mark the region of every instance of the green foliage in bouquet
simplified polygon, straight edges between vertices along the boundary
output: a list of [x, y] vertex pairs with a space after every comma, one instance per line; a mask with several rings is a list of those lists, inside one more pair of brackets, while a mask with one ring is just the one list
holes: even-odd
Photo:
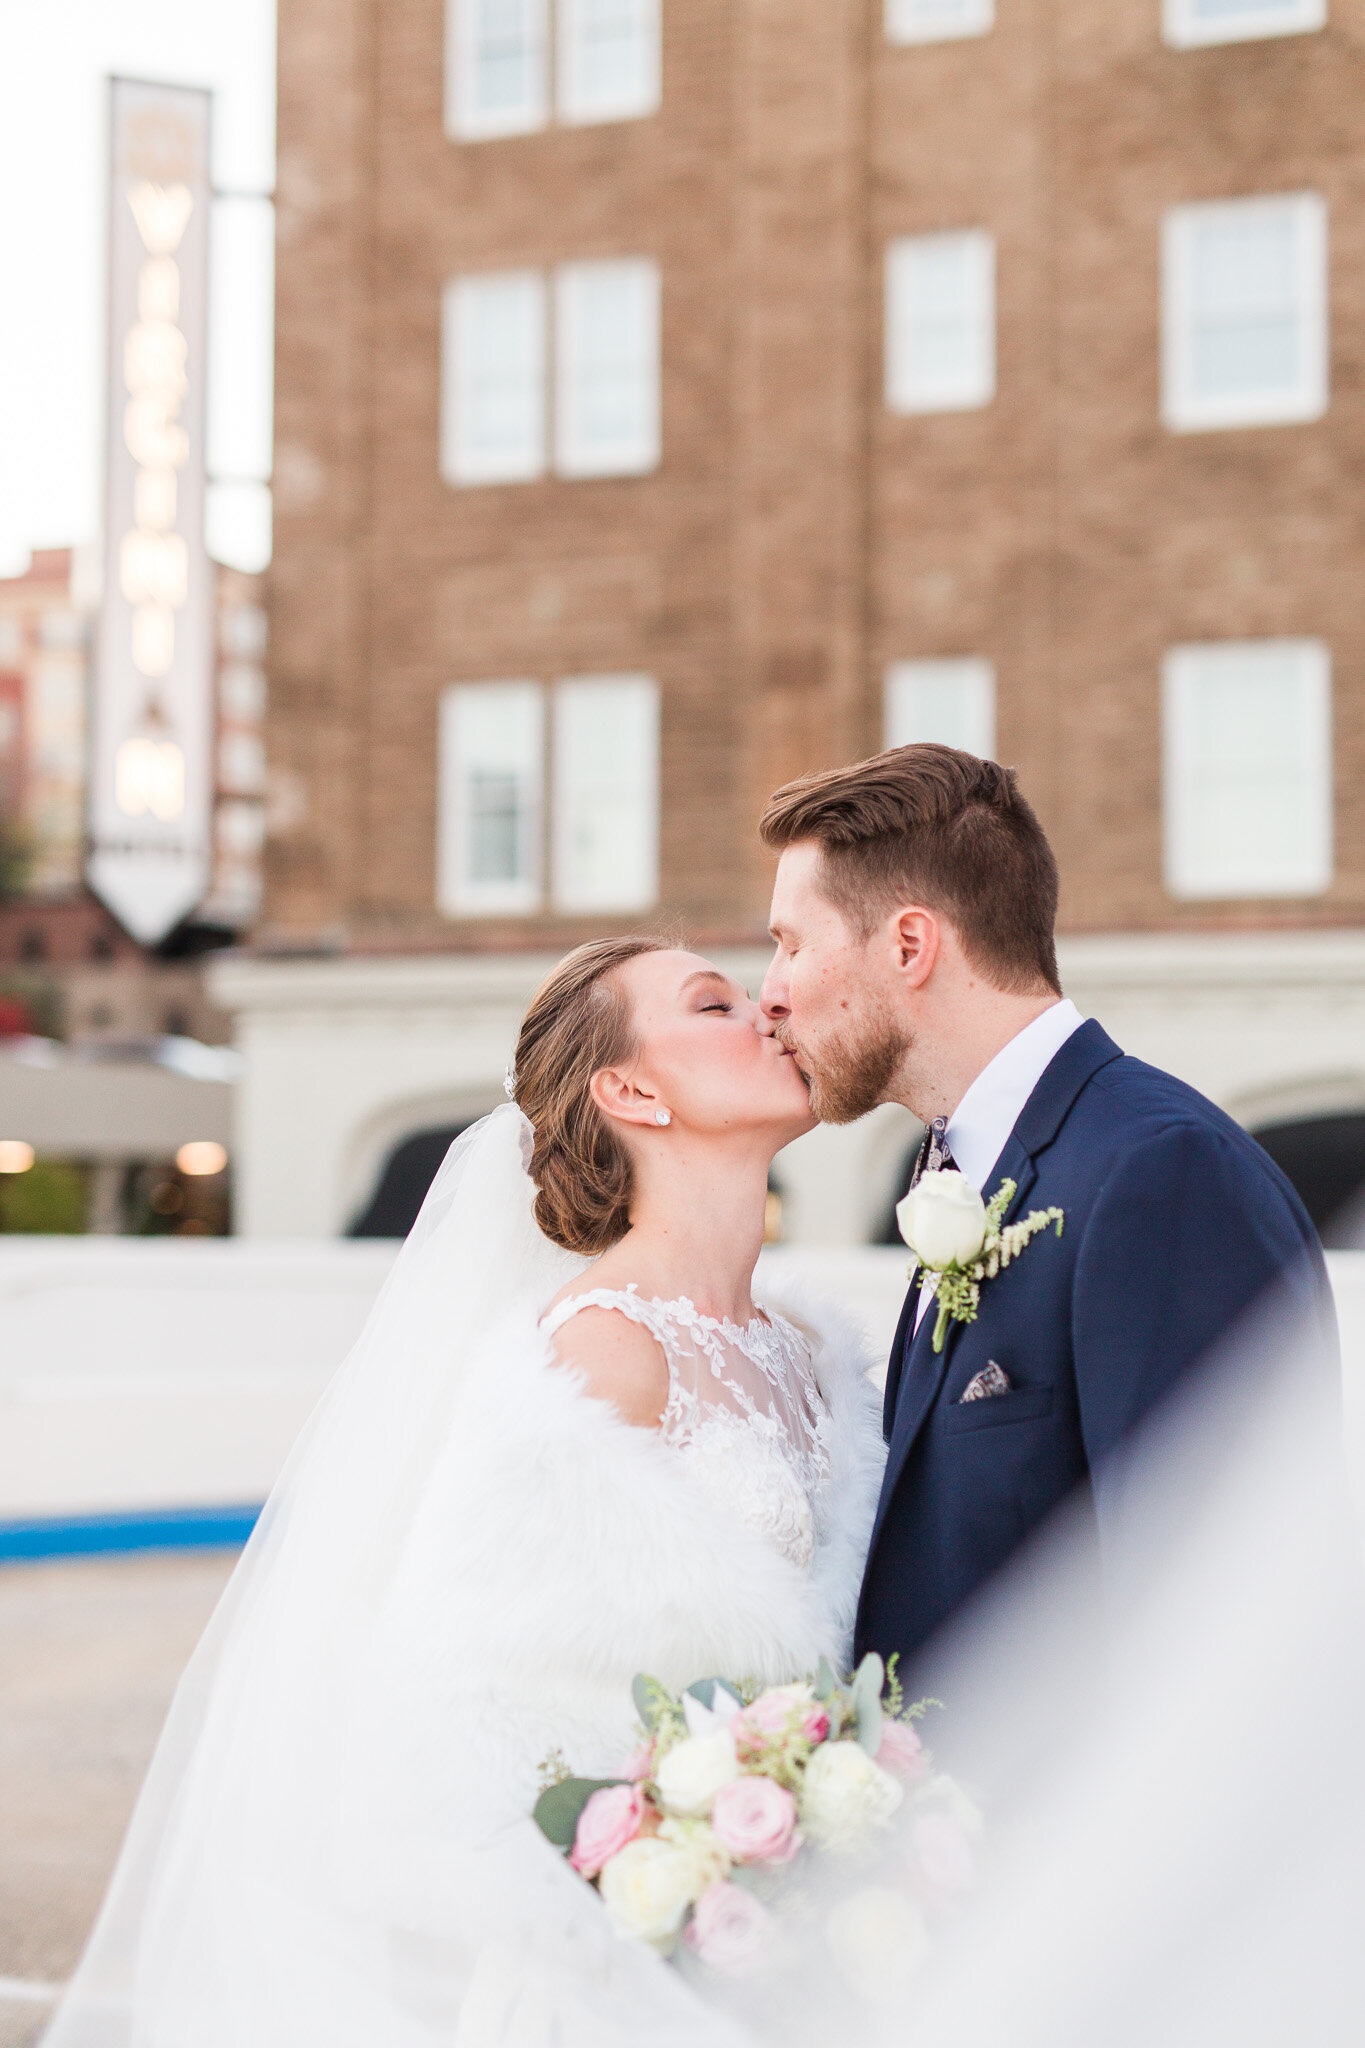
[[[810, 1911], [810, 1886], [798, 1873], [827, 1865], [838, 1876], [851, 1862], [881, 1855], [904, 1874], [913, 1867], [888, 1830], [901, 1810], [950, 1874], [971, 1864], [967, 1838], [977, 1823], [974, 1810], [948, 1779], [936, 1776], [915, 1725], [932, 1701], [908, 1705], [895, 1670], [872, 1654], [845, 1680], [824, 1660], [811, 1680], [765, 1688], [713, 1676], [676, 1693], [644, 1673], [634, 1681], [633, 1696], [640, 1723], [640, 1748], [615, 1779], [569, 1776], [558, 1755], [549, 1763], [533, 1815], [542, 1832], [599, 1893], [616, 1931], [725, 1974], [745, 1974], [771, 1961], [779, 1922], [791, 1927]], [[919, 1927], [920, 1908], [899, 1877], [896, 1898]]]

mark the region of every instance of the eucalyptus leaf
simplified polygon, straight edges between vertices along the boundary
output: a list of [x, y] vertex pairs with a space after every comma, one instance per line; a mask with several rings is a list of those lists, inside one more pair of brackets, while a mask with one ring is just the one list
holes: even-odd
[[869, 1651], [861, 1661], [854, 1676], [855, 1687], [860, 1681], [875, 1687], [875, 1697], [880, 1700], [885, 1683], [886, 1671], [882, 1658], [875, 1651]]
[[656, 1729], [659, 1718], [659, 1695], [663, 1690], [658, 1681], [644, 1674], [637, 1674], [632, 1683], [632, 1696], [638, 1714], [646, 1729], [652, 1732]]
[[821, 1656], [814, 1681], [814, 1690], [822, 1702], [827, 1702], [837, 1694], [840, 1688], [838, 1679], [827, 1658]]
[[738, 1705], [743, 1705], [742, 1695], [729, 1681], [721, 1677], [714, 1677], [700, 1680], [688, 1686], [685, 1691], [709, 1711], [714, 1711], [717, 1691], [725, 1694]]
[[857, 1724], [857, 1741], [866, 1753], [875, 1758], [880, 1746], [882, 1721], [881, 1700], [885, 1674], [882, 1658], [870, 1652], [862, 1661], [854, 1678], [852, 1692]]
[[625, 1782], [618, 1779], [597, 1780], [580, 1778], [568, 1778], [550, 1787], [540, 1795], [533, 1810], [533, 1818], [547, 1839], [562, 1850], [568, 1851], [573, 1843], [579, 1819], [589, 1799], [598, 1790]]

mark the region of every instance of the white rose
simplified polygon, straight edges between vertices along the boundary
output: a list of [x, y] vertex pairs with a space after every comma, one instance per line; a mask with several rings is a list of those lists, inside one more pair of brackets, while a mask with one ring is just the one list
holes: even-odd
[[732, 1861], [708, 1821], [668, 1818], [659, 1827], [659, 1838], [677, 1848], [687, 1861], [689, 1896], [695, 1900], [712, 1885], [728, 1877]]
[[926, 1173], [895, 1208], [900, 1234], [924, 1265], [936, 1271], [955, 1263], [960, 1268], [967, 1268], [980, 1256], [987, 1230], [986, 1208], [980, 1194], [959, 1171], [948, 1169]]
[[603, 1867], [598, 1886], [609, 1920], [619, 1934], [661, 1946], [668, 1946], [679, 1930], [691, 1900], [692, 1860], [676, 1846], [657, 1837], [643, 1837], [629, 1843]]
[[808, 1833], [819, 1845], [840, 1851], [856, 1847], [872, 1830], [886, 1824], [902, 1802], [905, 1793], [901, 1784], [872, 1760], [857, 1742], [850, 1740], [829, 1741], [816, 1750], [807, 1768], [800, 1798], [800, 1817]]
[[656, 1768], [655, 1777], [661, 1803], [668, 1813], [686, 1817], [697, 1817], [708, 1813], [717, 1791], [739, 1774], [733, 1736], [727, 1728], [714, 1735], [686, 1738], [667, 1751]]
[[902, 1995], [927, 1954], [929, 1943], [927, 1927], [917, 1907], [901, 1893], [885, 1886], [866, 1886], [832, 1908], [826, 1923], [827, 1940], [837, 1967], [847, 1983], [871, 2003], [886, 2003]]

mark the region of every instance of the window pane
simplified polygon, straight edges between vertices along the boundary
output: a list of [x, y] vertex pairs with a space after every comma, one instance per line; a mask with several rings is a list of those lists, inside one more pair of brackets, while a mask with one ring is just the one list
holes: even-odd
[[546, 0], [447, 0], [447, 127], [456, 137], [477, 138], [522, 132], [543, 126], [547, 112]]
[[892, 410], [909, 413], [967, 409], [987, 404], [994, 395], [994, 242], [989, 235], [974, 231], [898, 239], [889, 246], [886, 267], [886, 399]]
[[1168, 424], [1183, 429], [1267, 424], [1319, 417], [1326, 405], [1326, 224], [1324, 202], [1315, 194], [1175, 208], [1166, 218], [1163, 263], [1163, 412]]
[[559, 0], [558, 85], [560, 115], [570, 122], [603, 121], [647, 115], [658, 107], [660, 92], [660, 0]]
[[545, 464], [545, 286], [535, 272], [514, 272], [496, 276], [460, 279], [447, 286], [443, 308], [442, 423], [442, 475], [455, 484], [526, 480], [543, 474]]
[[993, 759], [995, 744], [995, 679], [992, 664], [976, 658], [896, 662], [887, 669], [885, 688], [885, 745], [889, 748], [924, 742], [934, 742]]
[[1190, 256], [1192, 297], [1191, 380], [1196, 397], [1279, 387], [1294, 388], [1301, 375], [1301, 334], [1297, 308], [1297, 239], [1292, 215], [1257, 211], [1245, 219], [1193, 224]]
[[994, 0], [886, 0], [886, 34], [891, 41], [908, 43], [952, 39], [986, 33], [994, 24]]
[[553, 891], [557, 908], [574, 912], [639, 910], [653, 906], [658, 894], [659, 706], [657, 684], [646, 676], [580, 678], [561, 682], [555, 690], [554, 846]]
[[538, 683], [456, 685], [444, 693], [441, 710], [438, 839], [438, 904], [450, 915], [520, 914], [536, 909], [540, 901], [543, 734], [543, 694]]
[[1331, 881], [1332, 846], [1330, 662], [1326, 647], [1316, 642], [1263, 642], [1175, 649], [1167, 659], [1164, 682], [1167, 884], [1174, 895], [1189, 897], [1319, 894]]
[[563, 475], [580, 476], [642, 473], [657, 466], [659, 457], [659, 281], [657, 266], [645, 260], [626, 260], [564, 266], [557, 275], [557, 373], [556, 466]]
[[1248, 39], [1321, 29], [1327, 22], [1327, 0], [1164, 0], [1165, 38], [1178, 46]]

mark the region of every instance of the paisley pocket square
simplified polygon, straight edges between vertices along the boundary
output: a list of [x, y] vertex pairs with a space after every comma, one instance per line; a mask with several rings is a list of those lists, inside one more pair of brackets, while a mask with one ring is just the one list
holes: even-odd
[[987, 1365], [973, 1377], [959, 1398], [959, 1404], [986, 1399], [1012, 1391], [1012, 1382], [1003, 1369], [994, 1361], [988, 1361]]

